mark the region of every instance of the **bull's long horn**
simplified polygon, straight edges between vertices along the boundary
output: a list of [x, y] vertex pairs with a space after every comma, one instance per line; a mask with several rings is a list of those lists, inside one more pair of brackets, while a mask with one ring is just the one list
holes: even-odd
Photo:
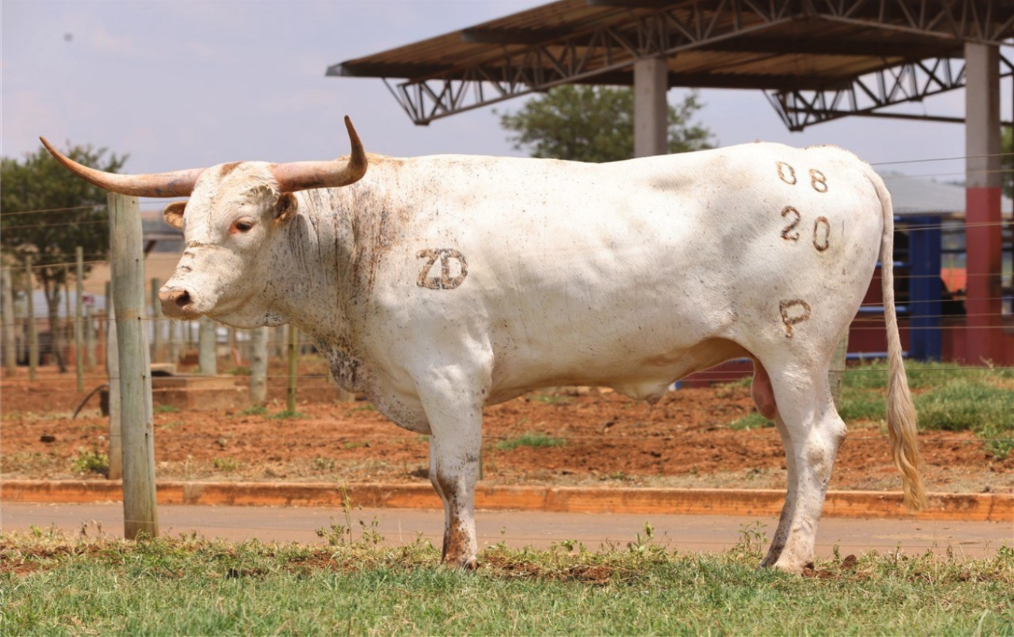
[[67, 157], [54, 148], [44, 137], [39, 137], [43, 144], [56, 160], [73, 173], [96, 186], [117, 193], [134, 196], [153, 197], [171, 197], [190, 196], [198, 179], [204, 168], [192, 169], [166, 173], [133, 175], [110, 173], [94, 169], [80, 164]]
[[354, 183], [363, 177], [367, 171], [368, 161], [361, 141], [352, 124], [350, 118], [346, 115], [345, 120], [351, 144], [351, 155], [347, 162], [335, 160], [298, 162], [274, 165], [271, 169], [282, 193], [318, 188], [340, 187]]

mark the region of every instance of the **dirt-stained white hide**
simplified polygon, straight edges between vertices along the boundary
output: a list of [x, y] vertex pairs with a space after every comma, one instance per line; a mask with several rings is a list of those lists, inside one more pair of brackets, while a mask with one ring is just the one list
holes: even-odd
[[226, 164], [199, 171], [188, 203], [169, 205], [165, 217], [185, 230], [186, 252], [161, 294], [166, 315], [188, 319], [203, 315], [243, 328], [290, 323], [312, 336], [342, 388], [361, 392], [400, 427], [431, 436], [430, 476], [445, 505], [444, 561], [454, 565], [475, 566], [474, 494], [478, 474], [483, 408], [544, 386], [586, 385], [611, 387], [635, 399], [658, 401], [672, 381], [734, 357], [755, 359], [754, 397], [762, 413], [775, 420], [786, 447], [789, 493], [765, 564], [797, 573], [812, 559], [816, 529], [833, 463], [847, 429], [833, 406], [827, 378], [832, 351], [854, 317], [881, 257], [890, 352], [889, 426], [910, 507], [923, 504], [913, 411], [901, 359], [892, 288], [892, 212], [889, 194], [872, 168], [837, 147], [796, 148], [757, 143], [721, 149], [595, 165], [552, 160], [456, 156], [399, 159], [370, 155], [365, 176], [350, 167], [335, 187], [319, 187], [318, 170], [256, 162]]

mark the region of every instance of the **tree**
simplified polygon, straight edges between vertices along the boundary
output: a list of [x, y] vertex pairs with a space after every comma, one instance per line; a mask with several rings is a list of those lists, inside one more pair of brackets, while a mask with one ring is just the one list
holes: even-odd
[[[634, 115], [633, 92], [627, 88], [564, 85], [552, 89], [547, 93], [529, 101], [518, 112], [499, 114], [501, 126], [514, 134], [510, 138], [516, 149], [529, 148], [533, 157], [564, 159], [598, 163], [628, 159], [634, 156]], [[669, 153], [676, 153], [711, 148], [711, 130], [691, 121], [701, 106], [697, 92], [693, 90], [678, 106], [668, 105], [669, 126], [668, 137]]]
[[[23, 267], [26, 256], [31, 255], [35, 267], [35, 276], [45, 293], [54, 348], [61, 371], [67, 371], [60, 352], [60, 331], [57, 326], [61, 287], [67, 283], [64, 265], [74, 262], [76, 246], [81, 246], [86, 256], [85, 274], [91, 269], [86, 261], [106, 259], [109, 245], [109, 233], [105, 191], [73, 175], [52, 158], [42, 146], [36, 152], [27, 154], [22, 162], [5, 157], [0, 160], [0, 246]], [[108, 172], [117, 172], [126, 161], [126, 156], [106, 155], [106, 148], [94, 150], [91, 146], [74, 146], [65, 154], [79, 163]]]

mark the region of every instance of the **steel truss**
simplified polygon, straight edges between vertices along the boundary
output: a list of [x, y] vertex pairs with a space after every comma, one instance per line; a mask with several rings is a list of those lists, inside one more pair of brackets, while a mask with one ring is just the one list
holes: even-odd
[[[997, 43], [1014, 31], [1014, 14], [1002, 23], [993, 19], [995, 0], [705, 0], [673, 6], [653, 0], [588, 0], [589, 4], [653, 9], [627, 23], [562, 36], [547, 42], [526, 46], [525, 36], [507, 31], [472, 29], [461, 33], [465, 41], [503, 44], [501, 57], [394, 84], [384, 80], [393, 96], [416, 124], [424, 125], [441, 118], [568, 83], [601, 82], [645, 58], [672, 55], [686, 50], [717, 46], [724, 42], [735, 47], [735, 39], [764, 31], [795, 20], [816, 19], [929, 36], [955, 42], [971, 41]], [[809, 99], [801, 92], [788, 91], [771, 96], [782, 114], [788, 126], [806, 126], [826, 119], [796, 121], [798, 114], [813, 112], [830, 114], [835, 111], [807, 106], [826, 98]], [[778, 79], [767, 76], [746, 77], [729, 75], [742, 88], [778, 89]], [[936, 79], [945, 66], [938, 62], [906, 64], [895, 85], [911, 81], [906, 78], [926, 67]], [[684, 85], [709, 86], [707, 75], [696, 78], [676, 75], [674, 79]], [[328, 71], [333, 75], [357, 75], [356, 70], [339, 65]], [[818, 78], [800, 78], [800, 85], [813, 84]], [[943, 75], [943, 86], [951, 86], [955, 78]], [[866, 93], [853, 80], [853, 94]], [[896, 89], [885, 94], [900, 95]]]
[[[907, 102], [919, 102], [928, 97], [965, 87], [965, 61], [961, 58], [932, 58], [883, 69], [854, 79], [842, 87], [806, 91], [798, 90], [767, 92], [768, 99], [790, 131], [801, 131], [809, 126], [849, 116], [859, 116], [951, 122], [964, 122], [964, 118], [940, 116], [881, 112], [880, 109]], [[1014, 63], [1001, 52], [1001, 77], [1014, 76]]]

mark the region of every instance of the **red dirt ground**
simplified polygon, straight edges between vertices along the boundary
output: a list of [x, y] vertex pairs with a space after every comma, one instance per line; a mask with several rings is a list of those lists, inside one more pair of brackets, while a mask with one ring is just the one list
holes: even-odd
[[[614, 393], [589, 390], [534, 394], [484, 410], [483, 482], [494, 484], [583, 484], [706, 487], [785, 488], [784, 449], [775, 429], [732, 430], [728, 424], [753, 409], [748, 387], [724, 386], [671, 392], [654, 408]], [[155, 413], [157, 476], [164, 479], [330, 481], [427, 481], [428, 446], [426, 437], [399, 429], [365, 402], [336, 403], [337, 389], [327, 384], [319, 362], [304, 362], [301, 373], [319, 375], [301, 378], [298, 409], [302, 418], [274, 419], [269, 416], [284, 410], [285, 377], [281, 363], [271, 369], [268, 415], [251, 415], [234, 410]], [[107, 453], [108, 420], [98, 413], [98, 397], [92, 398], [76, 420], [69, 417], [86, 394], [77, 392], [75, 377], [46, 368], [29, 384], [24, 368], [14, 377], [0, 379], [2, 427], [0, 434], [0, 474], [5, 478], [103, 478], [101, 474], [77, 472], [73, 461], [92, 451]], [[1014, 453], [1006, 461], [996, 461], [976, 438], [968, 432], [930, 432], [920, 436], [929, 490], [966, 492], [1009, 491], [1014, 485]], [[853, 423], [835, 466], [831, 489], [899, 490], [900, 482], [881, 423]], [[541, 433], [562, 442], [559, 446], [502, 448], [525, 433]], [[86, 392], [105, 381], [97, 372], [85, 381]], [[245, 385], [248, 378], [237, 375], [237, 384]]]

